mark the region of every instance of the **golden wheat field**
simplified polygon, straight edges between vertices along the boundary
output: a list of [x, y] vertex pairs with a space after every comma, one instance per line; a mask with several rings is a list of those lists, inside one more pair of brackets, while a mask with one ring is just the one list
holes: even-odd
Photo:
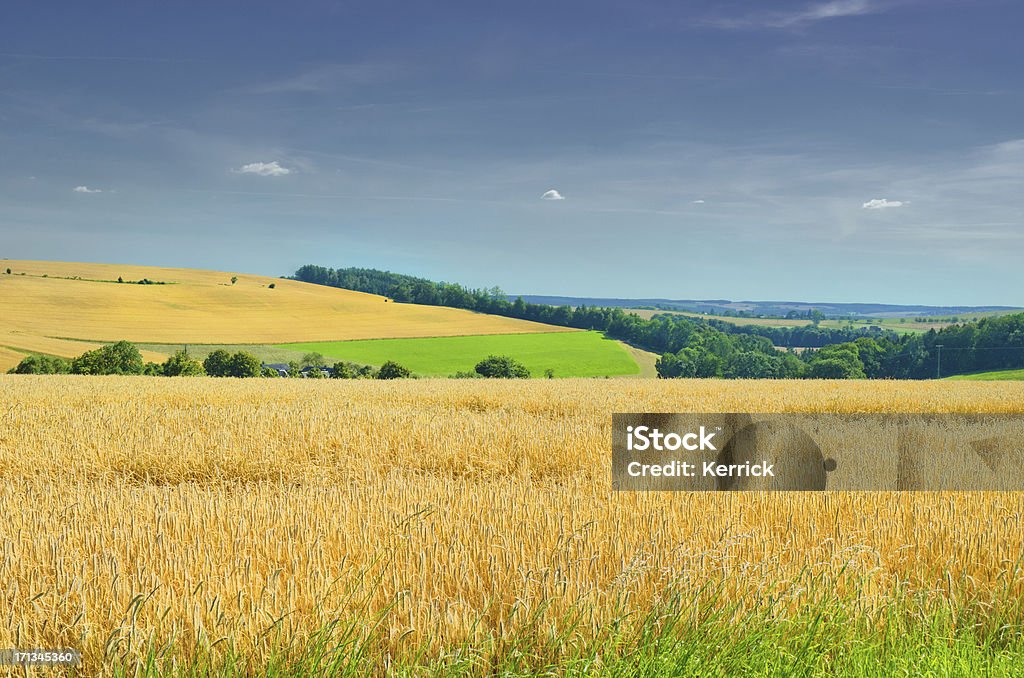
[[[12, 275], [0, 274], [0, 372], [14, 366], [24, 357], [9, 349], [74, 357], [101, 344], [124, 339], [139, 343], [168, 343], [249, 344], [362, 339], [574, 331], [570, 329], [444, 307], [388, 303], [380, 296], [263, 276], [227, 272], [105, 264], [3, 260], [1, 269], [11, 268]], [[116, 284], [119, 276], [127, 281], [149, 280], [174, 284], [156, 285]], [[162, 361], [166, 355], [143, 353], [146, 360]]]
[[609, 486], [612, 411], [1024, 412], [1024, 383], [805, 382], [560, 380], [532, 382], [154, 379], [141, 377], [0, 376], [0, 646], [67, 646], [79, 648], [93, 674], [138, 661], [155, 647], [184, 662], [195, 652], [215, 653], [230, 646], [257, 663], [284, 637], [298, 642], [332, 619], [354, 619], [384, 658], [420, 650], [440, 654], [461, 643], [491, 640], [500, 652], [500, 639], [531, 625], [552, 633], [571, 610], [586, 611], [566, 636], [581, 637], [654, 606], [670, 587], [699, 600], [709, 586], [738, 609], [769, 597], [781, 613], [849, 588], [865, 611], [884, 610], [898, 594], [940, 601], [957, 613], [982, 606], [996, 617], [1024, 595], [1024, 496], [1018, 493], [612, 493]]

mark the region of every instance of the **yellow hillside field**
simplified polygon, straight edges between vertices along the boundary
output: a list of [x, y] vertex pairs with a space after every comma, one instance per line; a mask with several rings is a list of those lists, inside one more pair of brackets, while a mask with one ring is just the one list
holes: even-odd
[[[456, 309], [387, 302], [380, 296], [255, 275], [211, 271], [102, 264], [0, 260], [0, 271], [12, 268], [12, 276], [0, 272], [0, 346], [73, 357], [92, 347], [75, 342], [53, 342], [54, 338], [108, 342], [119, 340], [153, 343], [260, 343], [567, 331], [553, 326]], [[174, 284], [158, 285], [116, 284], [118, 276], [127, 281], [147, 279]], [[13, 359], [0, 354], [0, 368]]]
[[[81, 648], [89, 675], [142, 660], [149, 649], [173, 643], [163, 661], [232, 647], [260, 665], [276, 643], [300, 642], [332, 619], [354, 620], [371, 653], [400, 658], [425, 648], [436, 654], [533, 629], [585, 639], [612, 622], [630, 624], [642, 617], [674, 585], [696, 602], [741, 610], [771, 598], [779, 619], [816, 600], [855, 591], [858, 609], [884, 620], [890, 609], [926, 614], [934, 605], [957, 616], [982, 610], [994, 620], [1013, 618], [1024, 591], [1024, 495], [1020, 493], [614, 493], [609, 490], [612, 411], [1024, 412], [1024, 384], [1013, 382], [868, 382], [541, 380], [520, 383], [470, 380], [373, 381], [41, 376], [0, 376], [0, 513], [0, 646]], [[572, 609], [586, 612], [566, 627]]]

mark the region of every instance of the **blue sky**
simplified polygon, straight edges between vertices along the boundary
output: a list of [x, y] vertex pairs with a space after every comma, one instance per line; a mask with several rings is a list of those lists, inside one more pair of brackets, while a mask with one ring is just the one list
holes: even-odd
[[1023, 6], [1010, 0], [835, 0], [824, 2], [387, 2], [57, 2], [5, 0], [0, 28], [0, 257], [144, 263], [287, 274], [302, 264], [376, 267], [521, 293], [603, 296], [1024, 305], [1024, 85]]

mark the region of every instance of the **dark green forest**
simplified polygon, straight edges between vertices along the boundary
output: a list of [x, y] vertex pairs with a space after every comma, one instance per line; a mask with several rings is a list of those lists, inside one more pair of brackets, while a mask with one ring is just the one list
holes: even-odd
[[[295, 271], [294, 280], [381, 295], [400, 302], [453, 307], [562, 326], [601, 331], [612, 337], [662, 355], [657, 364], [659, 377], [786, 378], [869, 378], [924, 379], [972, 372], [1024, 367], [1024, 314], [990, 317], [913, 336], [875, 328], [770, 327], [754, 325], [739, 326], [716, 320], [660, 313], [647, 321], [620, 308], [554, 306], [509, 299], [499, 288], [470, 289], [455, 283], [440, 282], [373, 269], [355, 268], [332, 269], [308, 264]], [[801, 352], [776, 347], [801, 347]]]

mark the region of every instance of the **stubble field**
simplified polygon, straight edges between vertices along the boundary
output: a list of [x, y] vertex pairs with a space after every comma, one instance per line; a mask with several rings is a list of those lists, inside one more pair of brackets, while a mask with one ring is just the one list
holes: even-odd
[[83, 650], [86, 673], [520, 673], [785, 672], [878, 675], [880, 661], [894, 672], [959, 671], [1011, 674], [1023, 666], [1024, 496], [1018, 493], [616, 494], [609, 489], [612, 411], [1024, 412], [1024, 385], [1017, 383], [802, 382], [563, 380], [526, 382], [152, 379], [140, 377], [0, 377], [0, 647], [68, 646]]

